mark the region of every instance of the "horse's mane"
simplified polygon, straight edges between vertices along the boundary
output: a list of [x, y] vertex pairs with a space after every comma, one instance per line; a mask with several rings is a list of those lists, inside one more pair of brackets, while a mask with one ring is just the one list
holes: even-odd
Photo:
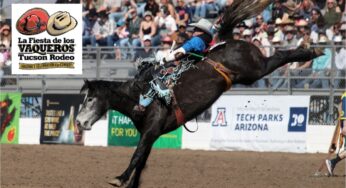
[[97, 80], [93, 80], [91, 81], [85, 80], [85, 82], [80, 91], [81, 92], [82, 92], [88, 89], [91, 89], [105, 91], [115, 91], [115, 89], [119, 88], [124, 82], [113, 81]]
[[225, 8], [224, 14], [221, 19], [220, 28], [218, 32], [218, 37], [222, 40], [224, 40], [232, 38], [232, 35], [234, 27], [242, 21], [257, 15], [261, 13], [272, 1], [270, 0], [234, 0], [231, 6]]

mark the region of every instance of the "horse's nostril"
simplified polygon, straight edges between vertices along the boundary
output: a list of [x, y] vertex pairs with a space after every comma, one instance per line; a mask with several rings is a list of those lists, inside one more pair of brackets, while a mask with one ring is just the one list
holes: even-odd
[[85, 121], [84, 124], [85, 126], [88, 125], [89, 121]]
[[81, 124], [80, 121], [76, 120], [76, 122], [75, 122], [78, 127], [80, 127]]

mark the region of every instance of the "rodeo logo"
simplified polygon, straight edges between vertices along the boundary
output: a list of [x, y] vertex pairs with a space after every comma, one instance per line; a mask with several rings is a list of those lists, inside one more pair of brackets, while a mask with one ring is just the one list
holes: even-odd
[[13, 44], [12, 56], [13, 58], [12, 72], [15, 74], [82, 74], [82, 28], [81, 23], [82, 7], [78, 4], [71, 5], [57, 4], [52, 5], [46, 4], [12, 4], [12, 9], [17, 11], [12, 11], [12, 19], [18, 21], [11, 27], [15, 28], [12, 38]]
[[223, 127], [227, 126], [226, 115], [225, 116], [226, 112], [226, 108], [222, 107], [223, 108], [217, 108], [217, 113], [215, 118], [213, 122], [212, 121], [212, 126], [219, 126]]

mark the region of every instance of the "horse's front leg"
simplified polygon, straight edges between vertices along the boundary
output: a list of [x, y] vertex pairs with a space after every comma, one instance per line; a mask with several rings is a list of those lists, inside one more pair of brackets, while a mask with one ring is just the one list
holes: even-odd
[[137, 166], [135, 170], [134, 175], [131, 179], [127, 187], [128, 188], [134, 188], [139, 187], [140, 178], [142, 171], [145, 167], [147, 160], [150, 154], [151, 148], [148, 150], [147, 150], [145, 154], [144, 155], [144, 156]]
[[159, 133], [155, 133], [151, 131], [148, 132], [142, 135], [136, 150], [135, 151], [133, 155], [130, 163], [128, 167], [121, 175], [110, 181], [108, 182], [112, 185], [120, 187], [121, 186], [125, 184], [129, 179], [132, 174], [133, 170], [145, 159], [147, 159], [153, 144], [155, 141], [160, 135]]

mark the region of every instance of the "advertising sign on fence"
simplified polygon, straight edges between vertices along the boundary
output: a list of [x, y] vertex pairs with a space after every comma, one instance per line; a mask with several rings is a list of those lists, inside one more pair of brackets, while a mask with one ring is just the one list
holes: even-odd
[[117, 111], [111, 110], [109, 112], [109, 122], [108, 141], [108, 145], [119, 146], [136, 146], [138, 142], [140, 137], [139, 133], [133, 124], [132, 120], [131, 119]]
[[[131, 119], [117, 111], [111, 110], [109, 113], [109, 122], [108, 141], [108, 145], [119, 146], [137, 146], [138, 142], [140, 138], [140, 134], [134, 125]], [[161, 136], [154, 144], [153, 148], [181, 148], [182, 136], [182, 129], [180, 128], [176, 130]]]
[[83, 133], [79, 132], [76, 126], [75, 121], [79, 108], [83, 101], [83, 95], [63, 94], [47, 94], [43, 95], [42, 104], [41, 129], [40, 143], [45, 143], [70, 144], [83, 144]]
[[308, 115], [309, 96], [225, 96], [221, 96], [217, 102], [213, 104], [211, 122], [212, 132], [211, 149], [232, 150], [269, 151], [296, 152], [306, 152], [306, 131]]
[[12, 4], [12, 74], [82, 74], [82, 4]]
[[20, 115], [21, 97], [21, 93], [0, 93], [0, 116], [1, 130], [0, 128], [1, 143], [5, 143], [18, 144], [19, 130], [19, 119]]
[[21, 117], [24, 118], [39, 118], [41, 117], [41, 113], [42, 99], [41, 95], [37, 94], [24, 94], [22, 95], [21, 104]]

